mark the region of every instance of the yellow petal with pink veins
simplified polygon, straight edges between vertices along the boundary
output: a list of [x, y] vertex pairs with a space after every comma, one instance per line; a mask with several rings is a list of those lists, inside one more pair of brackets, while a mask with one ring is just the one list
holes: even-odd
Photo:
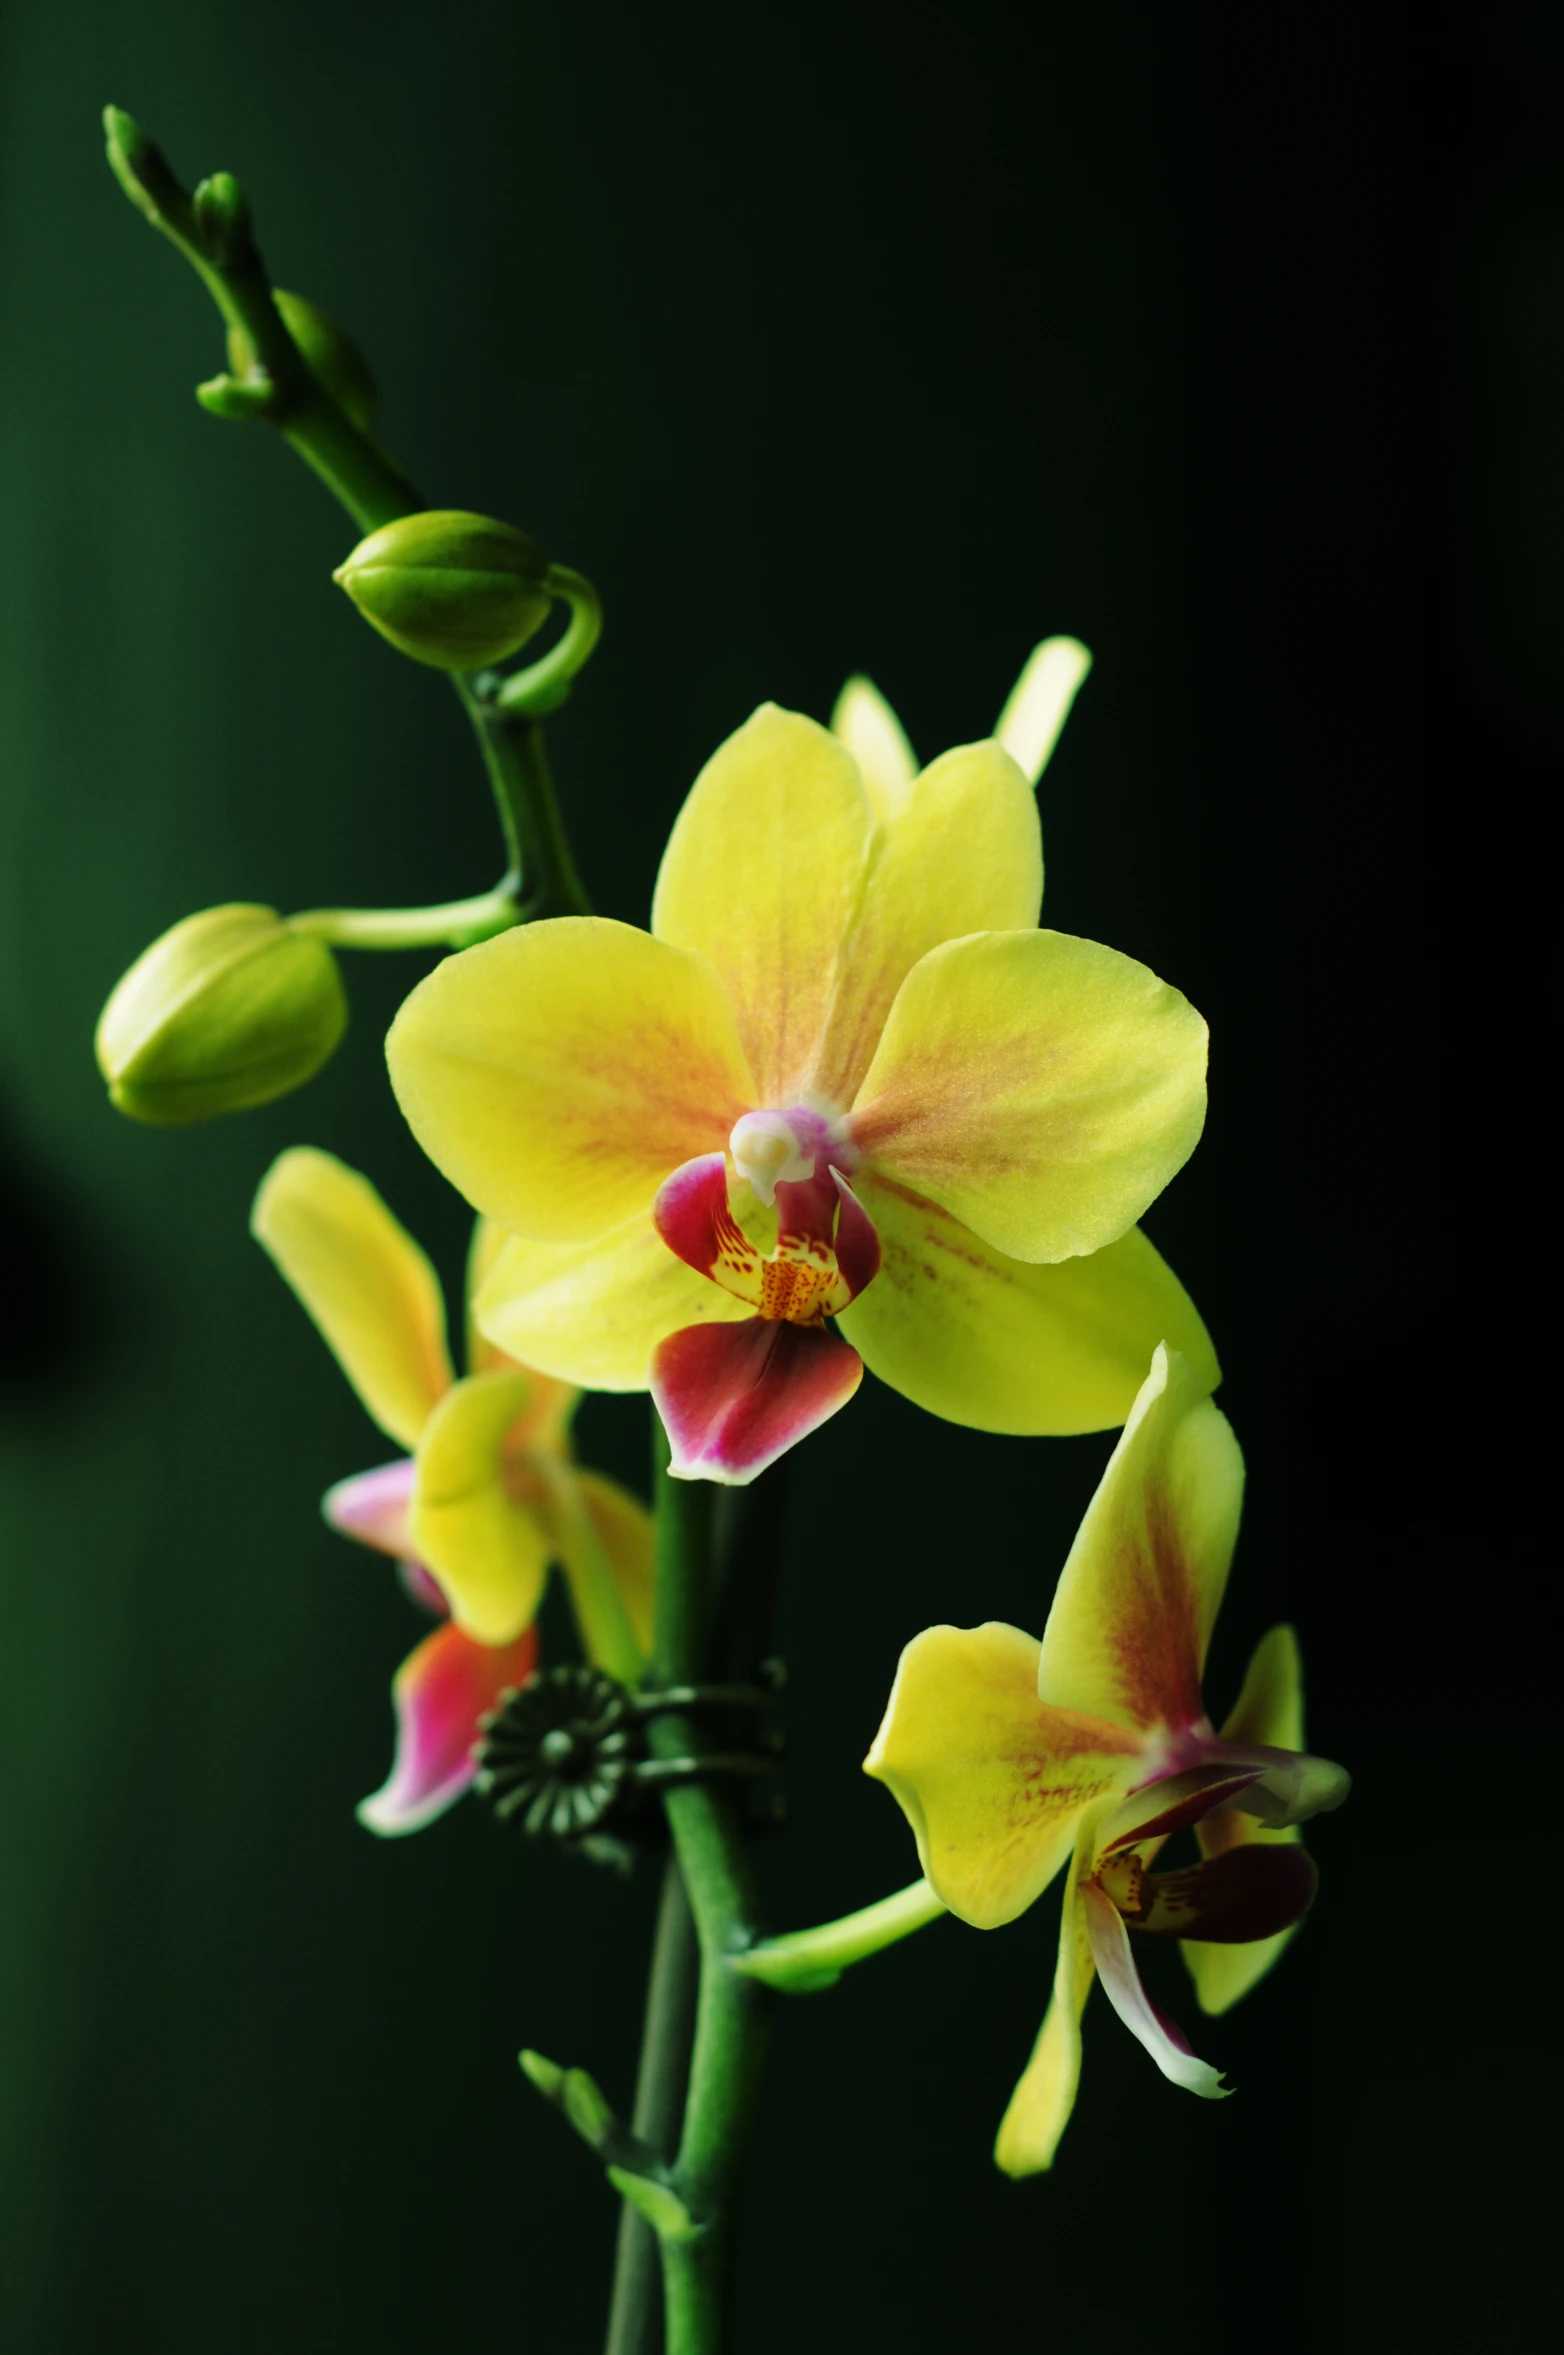
[[[1295, 1631], [1285, 1624], [1274, 1627], [1261, 1640], [1251, 1659], [1237, 1703], [1221, 1729], [1224, 1740], [1302, 1752], [1305, 1740], [1301, 1660]], [[1180, 1943], [1201, 2010], [1214, 2016], [1228, 2010], [1270, 1970], [1295, 1933], [1287, 1929], [1265, 1939], [1239, 1945], [1187, 1940]], [[1251, 1814], [1229, 1804], [1208, 1817], [1196, 1829], [1202, 1853], [1211, 1858], [1239, 1845], [1289, 1843], [1302, 1838], [1297, 1824], [1270, 1830]]]
[[[751, 1105], [783, 1105], [806, 1084], [834, 994], [839, 953], [860, 899], [873, 819], [856, 762], [833, 736], [808, 719], [766, 704], [718, 750], [695, 783], [672, 832], [661, 866], [653, 907], [653, 929], [659, 941], [703, 954], [722, 978], [757, 1087]], [[727, 1135], [667, 1156], [661, 1175]]]
[[918, 763], [894, 709], [868, 678], [858, 673], [847, 680], [831, 716], [831, 731], [856, 759], [875, 818], [882, 822], [899, 810], [916, 777]]
[[552, 1548], [536, 1510], [513, 1497], [507, 1482], [507, 1441], [529, 1406], [529, 1378], [517, 1370], [472, 1376], [455, 1385], [429, 1420], [419, 1445], [409, 1529], [417, 1555], [434, 1571], [448, 1599], [455, 1624], [480, 1643], [495, 1645], [513, 1642], [530, 1623], [541, 1600]]
[[1082, 2055], [1081, 2019], [1096, 1975], [1080, 1881], [1090, 1868], [1089, 1851], [1095, 1836], [1090, 1816], [1083, 1823], [1063, 1897], [1058, 1954], [1051, 2002], [1030, 2060], [1016, 2086], [999, 2129], [994, 2155], [998, 2167], [1017, 2179], [1050, 2168], [1078, 2092]]
[[897, 991], [910, 971], [930, 949], [969, 934], [1034, 928], [1039, 918], [1043, 879], [1041, 836], [1034, 795], [1014, 762], [997, 744], [987, 741], [948, 752], [920, 774], [876, 833], [864, 890], [843, 950], [828, 1018], [809, 1086], [811, 1093], [837, 1103], [850, 1103], [870, 1066]]
[[968, 1427], [1013, 1434], [1060, 1435], [1109, 1428], [1123, 1422], [1133, 1406], [1153, 1350], [1164, 1337], [1188, 1356], [1209, 1388], [1219, 1380], [1219, 1367], [1199, 1314], [1180, 1281], [1137, 1228], [1090, 1256], [1038, 1266], [1007, 1258], [937, 1205], [863, 1170], [853, 1185], [880, 1236], [882, 1258], [877, 1278], [840, 1317], [841, 1329], [875, 1375], [928, 1411]]
[[494, 1344], [518, 1361], [588, 1390], [618, 1391], [646, 1390], [653, 1350], [672, 1333], [694, 1324], [742, 1321], [753, 1309], [683, 1262], [663, 1241], [644, 1212], [600, 1239], [565, 1245], [509, 1240], [497, 1256], [474, 1304], [474, 1316]]
[[1229, 1423], [1210, 1401], [1202, 1374], [1178, 1353], [1160, 1348], [1085, 1516], [1061, 1575], [1043, 1641], [1038, 1690], [1046, 1702], [1146, 1728], [1195, 1726], [1204, 1718], [1200, 1673], [1236, 1542], [1243, 1490], [1243, 1460]]
[[280, 1155], [259, 1187], [252, 1213], [252, 1230], [315, 1322], [371, 1416], [393, 1438], [409, 1449], [415, 1446], [427, 1418], [452, 1381], [443, 1299], [431, 1264], [367, 1179], [328, 1153], [296, 1147]]
[[944, 1206], [996, 1248], [1024, 1261], [1052, 1261], [1096, 1250], [1131, 1226], [1186, 1160], [1199, 1137], [1205, 1109], [1206, 1026], [1181, 994], [1134, 960], [1093, 942], [1047, 931], [1013, 931], [948, 942], [923, 957], [903, 982], [852, 1111], [854, 1138], [873, 1168]]
[[756, 1095], [721, 984], [707, 961], [626, 925], [595, 918], [565, 918], [521, 926], [445, 960], [413, 991], [398, 1015], [386, 1044], [391, 1077], [403, 1110], [424, 1150], [476, 1208], [512, 1232], [546, 1242], [585, 1241], [647, 1211], [664, 1176], [686, 1159], [720, 1146]]
[[914, 1638], [902, 1655], [887, 1712], [864, 1768], [892, 1790], [913, 1828], [925, 1877], [948, 1908], [976, 1927], [991, 1928], [1014, 1919], [1035, 1900], [1071, 1852], [1082, 1811], [1123, 1791], [1136, 1776], [1141, 1754], [1138, 1737], [1115, 1724], [1042, 1705], [1037, 1698], [1038, 1643], [1012, 1626], [990, 1623], [974, 1629], [935, 1627]]

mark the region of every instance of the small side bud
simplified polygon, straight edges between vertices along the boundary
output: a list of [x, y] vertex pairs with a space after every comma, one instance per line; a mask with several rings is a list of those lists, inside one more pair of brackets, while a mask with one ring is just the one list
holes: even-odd
[[107, 158], [122, 188], [145, 216], [156, 224], [185, 203], [185, 193], [159, 148], [127, 112], [110, 104], [103, 113]]
[[327, 1062], [343, 1036], [349, 1011], [335, 960], [322, 940], [296, 932], [270, 908], [234, 903], [186, 917], [143, 952], [114, 988], [99, 1022], [94, 1049], [113, 1104], [128, 1116], [153, 1125], [186, 1125], [265, 1103], [299, 1087]]
[[[273, 289], [273, 299], [294, 343], [313, 376], [360, 432], [370, 432], [378, 391], [361, 351], [324, 310], [305, 298], [282, 289]], [[230, 328], [228, 335], [229, 362], [234, 375], [242, 379], [251, 375], [259, 363], [253, 347], [242, 329]]]
[[276, 404], [276, 387], [268, 376], [259, 373], [246, 376], [222, 374], [202, 382], [195, 389], [197, 402], [209, 413], [229, 421], [247, 422], [268, 417]]
[[219, 172], [201, 181], [193, 193], [193, 213], [197, 232], [205, 257], [219, 269], [228, 270], [248, 257], [252, 244], [249, 205], [237, 181], [228, 172]]
[[470, 512], [436, 510], [399, 519], [366, 537], [333, 576], [373, 627], [403, 654], [440, 669], [462, 672], [486, 669], [515, 653], [538, 630], [550, 610], [550, 597], [541, 584], [548, 562], [534, 542], [510, 526]]

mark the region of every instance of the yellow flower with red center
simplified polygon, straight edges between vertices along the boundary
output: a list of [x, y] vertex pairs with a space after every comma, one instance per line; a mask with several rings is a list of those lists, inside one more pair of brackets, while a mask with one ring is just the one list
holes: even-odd
[[[1257, 1648], [1237, 1705], [1218, 1735], [1205, 1714], [1200, 1673], [1236, 1542], [1244, 1471], [1235, 1436], [1192, 1368], [1160, 1347], [1063, 1569], [1042, 1643], [1006, 1624], [928, 1629], [908, 1646], [866, 1770], [888, 1784], [910, 1820], [930, 1887], [958, 1917], [985, 1929], [1015, 1920], [1067, 1865], [1054, 1995], [1038, 2043], [1002, 2123], [995, 2157], [1016, 2176], [1049, 2166], [1074, 2103], [1081, 2065], [1080, 2018], [1094, 1979], [1170, 2081], [1211, 2098], [1227, 2089], [1146, 1995], [1132, 1954], [1130, 1932], [1180, 1939], [1203, 2010], [1221, 2013], [1267, 1970], [1315, 1894], [1315, 1870], [1298, 1843], [1297, 1824], [1345, 1799], [1349, 1779], [1337, 1765], [1302, 1753], [1301, 1669], [1292, 1630], [1274, 1627]], [[1193, 1828], [1200, 1860], [1174, 1872], [1150, 1869], [1167, 1839]]]
[[[742, 1482], [851, 1396], [865, 1364], [930, 1411], [982, 1429], [1019, 1433], [1078, 1432], [1122, 1421], [1156, 1339], [1169, 1335], [1214, 1383], [1211, 1345], [1180, 1284], [1132, 1224], [1194, 1148], [1204, 1116], [1205, 1026], [1181, 995], [1128, 956], [1039, 927], [1042, 844], [1029, 778], [995, 739], [952, 751], [916, 774], [889, 709], [860, 681], [844, 700], [837, 733], [767, 705], [716, 753], [690, 793], [663, 858], [649, 932], [592, 917], [533, 923], [445, 960], [406, 1001], [387, 1043], [394, 1086], [415, 1133], [440, 1168], [509, 1237], [476, 1301], [482, 1327], [517, 1358], [587, 1387], [654, 1389], [680, 1473]], [[1014, 738], [1040, 761], [1061, 703], [1056, 660], [1042, 725], [1022, 694]]]
[[[563, 1382], [515, 1363], [474, 1331], [469, 1336], [470, 1374], [457, 1380], [449, 1357], [444, 1302], [431, 1264], [366, 1179], [327, 1153], [296, 1147], [278, 1158], [257, 1192], [252, 1229], [320, 1330], [372, 1419], [411, 1455], [337, 1483], [323, 1500], [326, 1517], [341, 1532], [397, 1561], [410, 1596], [445, 1622], [414, 1649], [392, 1682], [399, 1737], [390, 1779], [358, 1811], [364, 1824], [383, 1835], [414, 1831], [444, 1812], [472, 1781], [479, 1720], [506, 1689], [525, 1683], [537, 1664], [536, 1616], [552, 1561], [562, 1562], [585, 1649], [595, 1662], [628, 1683], [640, 1676], [650, 1644], [652, 1557], [650, 1521], [643, 1506], [615, 1483], [573, 1463], [569, 1428], [579, 1394]], [[480, 1283], [500, 1238], [481, 1221], [470, 1254], [469, 1290]]]

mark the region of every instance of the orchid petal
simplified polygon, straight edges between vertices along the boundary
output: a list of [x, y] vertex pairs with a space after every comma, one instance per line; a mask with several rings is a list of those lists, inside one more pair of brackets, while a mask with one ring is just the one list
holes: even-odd
[[843, 946], [833, 996], [808, 1085], [811, 1092], [833, 1103], [850, 1104], [869, 1068], [898, 990], [915, 965], [933, 948], [966, 935], [990, 931], [1029, 930], [1038, 924], [1043, 878], [1041, 837], [1035, 798], [1010, 756], [989, 740], [948, 752], [922, 772], [877, 831], [862, 893]]
[[1122, 1790], [1135, 1774], [1140, 1743], [1120, 1727], [1041, 1705], [1036, 1694], [1038, 1642], [1013, 1627], [992, 1621], [973, 1630], [942, 1626], [924, 1631], [903, 1650], [883, 1723], [865, 1762], [865, 1771], [886, 1783], [913, 1827], [924, 1876], [950, 1910], [977, 1928], [993, 1928], [1014, 1919], [1038, 1897], [1070, 1853], [1083, 1810]]
[[444, 1303], [433, 1268], [367, 1179], [328, 1153], [298, 1147], [279, 1155], [256, 1193], [251, 1228], [316, 1324], [372, 1418], [405, 1448], [415, 1446], [426, 1418], [453, 1378], [447, 1346]]
[[663, 1243], [681, 1261], [754, 1310], [763, 1298], [762, 1254], [739, 1225], [730, 1206], [726, 1152], [720, 1150], [689, 1161], [666, 1178], [655, 1197], [652, 1220]]
[[1257, 1778], [1261, 1769], [1212, 1758], [1178, 1772], [1159, 1775], [1137, 1787], [1100, 1823], [1098, 1861], [1161, 1843], [1178, 1831], [1194, 1828], [1211, 1813], [1245, 1792]]
[[409, 1512], [417, 1473], [414, 1458], [404, 1458], [335, 1483], [322, 1498], [322, 1512], [328, 1523], [340, 1533], [398, 1560], [413, 1553], [409, 1524]]
[[512, 1642], [530, 1623], [540, 1602], [550, 1560], [550, 1542], [535, 1510], [511, 1497], [506, 1478], [506, 1441], [529, 1405], [529, 1377], [518, 1370], [469, 1377], [455, 1385], [430, 1419], [419, 1448], [411, 1527], [415, 1553], [431, 1566], [447, 1594], [455, 1623], [481, 1645]]
[[1024, 667], [995, 726], [994, 736], [1014, 760], [1034, 787], [1048, 762], [1076, 695], [1093, 665], [1091, 654], [1077, 639], [1056, 636], [1038, 644]]
[[1078, 1532], [1061, 1576], [1044, 1636], [1039, 1690], [1045, 1701], [1149, 1728], [1191, 1728], [1203, 1722], [1200, 1673], [1237, 1538], [1244, 1464], [1230, 1425], [1209, 1399], [1202, 1375], [1176, 1352], [1161, 1346]]
[[950, 941], [926, 954], [903, 981], [852, 1112], [855, 1141], [877, 1172], [939, 1203], [1001, 1253], [1030, 1262], [1056, 1261], [1096, 1251], [1129, 1228], [1188, 1158], [1199, 1138], [1205, 1110], [1206, 1026], [1182, 995], [1134, 960], [1093, 942], [1048, 931], [1017, 930]]
[[[465, 1291], [467, 1371], [474, 1374], [512, 1368], [518, 1361], [480, 1331], [474, 1306], [511, 1238], [494, 1221], [481, 1217], [475, 1221], [467, 1265]], [[527, 1446], [558, 1454], [568, 1451], [570, 1425], [580, 1398], [580, 1387], [524, 1364], [522, 1369], [532, 1375], [532, 1394], [522, 1436]]]
[[671, 1444], [670, 1472], [675, 1476], [742, 1486], [845, 1405], [859, 1386], [863, 1366], [855, 1350], [821, 1327], [753, 1317], [740, 1325], [697, 1324], [666, 1338], [653, 1353], [651, 1389]]
[[396, 1565], [399, 1584], [409, 1600], [435, 1618], [445, 1621], [450, 1615], [448, 1601], [438, 1581], [426, 1565], [409, 1554], [399, 1559]]
[[[658, 877], [651, 924], [659, 942], [704, 955], [721, 977], [758, 1086], [752, 1104], [781, 1106], [804, 1087], [832, 1000], [839, 953], [861, 893], [872, 825], [870, 805], [855, 760], [835, 738], [806, 718], [766, 704], [718, 750], [697, 779], [671, 834]], [[660, 1175], [716, 1140], [705, 1138], [664, 1155]]]
[[999, 1433], [1060, 1435], [1113, 1427], [1129, 1415], [1156, 1344], [1165, 1337], [1188, 1356], [1209, 1388], [1221, 1374], [1199, 1314], [1175, 1274], [1137, 1228], [1088, 1257], [1039, 1267], [1005, 1257], [933, 1203], [862, 1169], [853, 1184], [879, 1234], [883, 1263], [875, 1283], [841, 1315], [841, 1329], [878, 1377], [928, 1411], [962, 1425]]
[[1016, 2086], [1000, 2126], [994, 2154], [997, 2165], [1011, 2177], [1022, 2177], [1051, 2168], [1060, 2138], [1071, 2116], [1078, 2089], [1082, 2057], [1081, 2018], [1096, 1975], [1083, 1902], [1082, 1877], [1090, 1871], [1094, 1820], [1090, 1814], [1081, 1825], [1072, 1866], [1063, 1895], [1058, 1954], [1051, 2002], [1029, 2062]]
[[595, 1391], [646, 1390], [653, 1350], [671, 1334], [697, 1322], [746, 1320], [752, 1310], [674, 1256], [644, 1211], [604, 1237], [573, 1245], [539, 1244], [512, 1238], [498, 1254], [474, 1303], [474, 1315], [492, 1342], [522, 1364]]
[[445, 960], [411, 993], [395, 1020], [386, 1045], [391, 1077], [404, 1113], [426, 1152], [476, 1208], [511, 1231], [542, 1241], [585, 1241], [646, 1212], [669, 1169], [725, 1140], [735, 1122], [757, 1099], [721, 985], [705, 960], [623, 924], [595, 918], [562, 918], [520, 926]]
[[513, 1643], [492, 1648], [475, 1642], [450, 1622], [424, 1639], [402, 1664], [391, 1686], [398, 1724], [395, 1759], [387, 1783], [356, 1809], [361, 1824], [385, 1837], [404, 1835], [422, 1828], [448, 1809], [473, 1781], [480, 1717], [497, 1704], [504, 1690], [525, 1684], [537, 1665], [537, 1630], [529, 1628]]
[[846, 681], [831, 716], [830, 730], [855, 758], [875, 819], [882, 824], [899, 810], [917, 774], [918, 763], [893, 707], [867, 677], [857, 673]]
[[1081, 1895], [1094, 1962], [1113, 2008], [1170, 2081], [1206, 2099], [1224, 2098], [1233, 2090], [1222, 2085], [1222, 2072], [1199, 2060], [1184, 2044], [1181, 2036], [1148, 2000], [1135, 1963], [1125, 1922], [1109, 1896], [1089, 1882]]

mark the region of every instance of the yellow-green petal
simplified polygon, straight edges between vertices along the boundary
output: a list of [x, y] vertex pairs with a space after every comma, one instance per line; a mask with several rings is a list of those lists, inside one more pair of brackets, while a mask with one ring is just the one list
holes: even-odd
[[992, 1928], [1014, 1919], [1039, 1896], [1071, 1851], [1082, 1809], [1122, 1791], [1133, 1778], [1141, 1748], [1135, 1736], [1117, 1725], [1042, 1706], [1037, 1699], [1038, 1642], [1012, 1626], [991, 1622], [971, 1630], [944, 1626], [927, 1629], [904, 1649], [882, 1727], [865, 1762], [865, 1771], [888, 1785], [913, 1829], [925, 1878], [950, 1910], [975, 1927]]
[[256, 1192], [251, 1228], [318, 1327], [372, 1418], [399, 1445], [415, 1448], [425, 1421], [454, 1379], [447, 1346], [445, 1310], [437, 1278], [428, 1260], [367, 1179], [328, 1153], [300, 1146], [280, 1155]]
[[541, 1600], [551, 1554], [550, 1540], [536, 1508], [513, 1497], [507, 1482], [508, 1440], [530, 1406], [530, 1378], [520, 1371], [492, 1371], [456, 1383], [429, 1420], [417, 1450], [417, 1471], [409, 1527], [417, 1554], [435, 1572], [449, 1600], [456, 1625], [479, 1642], [493, 1646], [511, 1642], [530, 1624]]
[[1088, 1850], [1095, 1838], [1094, 1815], [1084, 1822], [1063, 1894], [1059, 1946], [1051, 2001], [1030, 2060], [1016, 2086], [1000, 2126], [994, 2153], [996, 2164], [1010, 2176], [1018, 2178], [1049, 2169], [1076, 2102], [1082, 2059], [1081, 2019], [1096, 1976], [1080, 1883], [1092, 1864]]
[[508, 1240], [495, 1259], [474, 1302], [474, 1315], [489, 1340], [512, 1358], [586, 1390], [631, 1391], [647, 1389], [652, 1351], [668, 1335], [691, 1324], [738, 1321], [754, 1313], [746, 1304], [682, 1262], [662, 1240], [644, 1211], [608, 1234], [588, 1242], [562, 1245]]
[[1209, 1389], [1221, 1373], [1198, 1311], [1177, 1277], [1138, 1228], [1085, 1258], [1032, 1266], [996, 1251], [938, 1206], [863, 1170], [853, 1184], [879, 1235], [883, 1259], [877, 1277], [837, 1321], [872, 1373], [931, 1413], [972, 1428], [1014, 1434], [1065, 1435], [1121, 1425], [1131, 1411], [1155, 1345], [1165, 1338], [1188, 1357]]
[[867, 677], [857, 673], [846, 681], [832, 714], [830, 729], [856, 759], [875, 818], [882, 823], [901, 807], [917, 773], [917, 760], [893, 707]]
[[1181, 994], [1135, 961], [1099, 944], [1048, 931], [1012, 931], [956, 940], [931, 951], [906, 975], [853, 1110], [855, 1136], [875, 1170], [950, 1210], [997, 1250], [1030, 1262], [1054, 1261], [1100, 1249], [1130, 1227], [1187, 1159], [1200, 1135], [1205, 1105], [1206, 1025]]
[[1035, 928], [1043, 887], [1042, 844], [1035, 797], [1010, 756], [989, 740], [947, 752], [919, 775], [876, 830], [864, 887], [843, 947], [830, 1009], [809, 1081], [810, 1092], [843, 1106], [851, 1102], [869, 1068], [896, 994], [913, 967], [933, 948], [971, 933]]
[[405, 1115], [424, 1150], [477, 1209], [513, 1232], [548, 1241], [586, 1241], [649, 1209], [660, 1182], [684, 1161], [723, 1145], [735, 1122], [757, 1099], [718, 977], [705, 960], [623, 924], [595, 918], [566, 918], [520, 926], [446, 960], [415, 989], [395, 1019], [387, 1049], [392, 1080]]
[[[654, 901], [653, 929], [659, 941], [706, 957], [722, 979], [755, 1078], [757, 1105], [783, 1107], [805, 1087], [836, 986], [838, 955], [858, 904], [869, 850], [873, 814], [856, 763], [840, 742], [811, 720], [766, 704], [716, 752], [692, 788], [665, 850]], [[726, 1140], [725, 1135], [669, 1160], [664, 1169]]]
[[1047, 764], [1075, 698], [1093, 664], [1090, 652], [1076, 639], [1056, 636], [1037, 645], [1024, 667], [995, 727], [995, 736], [1034, 787]]
[[1161, 1347], [1076, 1536], [1057, 1589], [1043, 1642], [1038, 1692], [1056, 1706], [1102, 1715], [1145, 1729], [1196, 1726], [1204, 1716], [1200, 1681], [1210, 1634], [1224, 1589], [1238, 1530], [1243, 1488], [1243, 1459], [1230, 1425], [1209, 1398], [1201, 1371], [1177, 1353]]
[[[1269, 1630], [1252, 1655], [1237, 1703], [1221, 1729], [1224, 1740], [1302, 1752], [1305, 1740], [1301, 1657], [1294, 1629], [1284, 1623]], [[1180, 1946], [1202, 2010], [1213, 2015], [1225, 2012], [1265, 1976], [1295, 1934], [1297, 1924], [1271, 1937], [1242, 1945], [1186, 1940]], [[1255, 1817], [1229, 1804], [1197, 1826], [1197, 1838], [1204, 1855], [1215, 1856], [1230, 1847], [1253, 1841], [1268, 1843], [1300, 1840], [1300, 1826], [1266, 1827]]]

